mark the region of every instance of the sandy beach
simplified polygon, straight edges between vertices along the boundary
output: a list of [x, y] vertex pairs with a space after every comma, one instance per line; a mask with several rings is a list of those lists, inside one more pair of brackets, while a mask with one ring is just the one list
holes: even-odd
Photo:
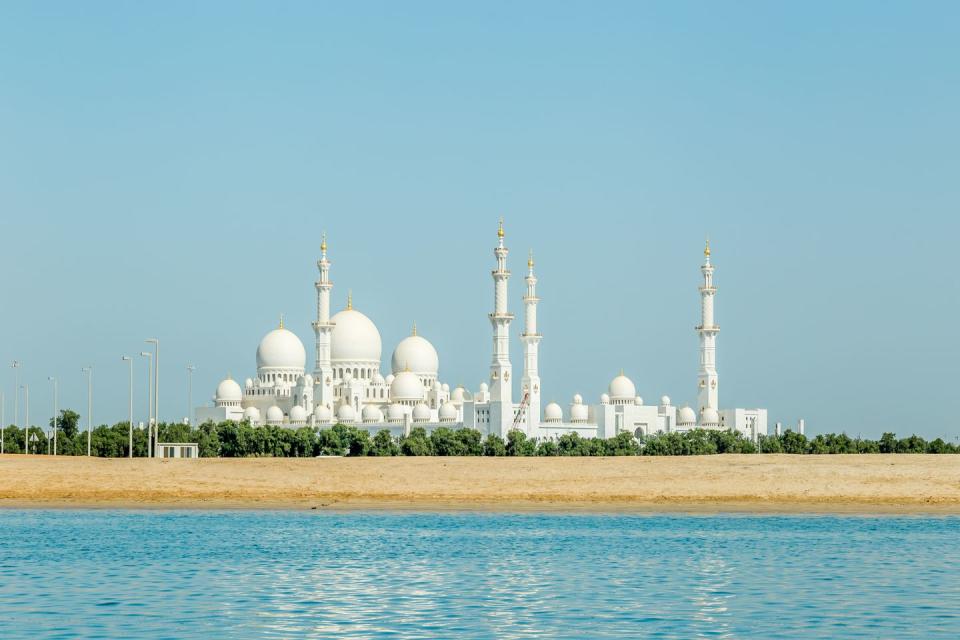
[[351, 509], [440, 509], [654, 511], [960, 513], [960, 455], [786, 456], [773, 455], [745, 456], [582, 458], [379, 458], [136, 460], [9, 455], [0, 456], [0, 507]]

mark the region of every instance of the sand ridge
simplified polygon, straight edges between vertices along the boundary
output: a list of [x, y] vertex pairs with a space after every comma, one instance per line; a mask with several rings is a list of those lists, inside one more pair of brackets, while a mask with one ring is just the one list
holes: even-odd
[[712, 511], [960, 513], [960, 455], [837, 455], [831, 456], [731, 455], [686, 457], [550, 458], [343, 458], [285, 459], [273, 458], [166, 460], [0, 455], [0, 507], [124, 507], [141, 508], [446, 509], [643, 511], [648, 510]]

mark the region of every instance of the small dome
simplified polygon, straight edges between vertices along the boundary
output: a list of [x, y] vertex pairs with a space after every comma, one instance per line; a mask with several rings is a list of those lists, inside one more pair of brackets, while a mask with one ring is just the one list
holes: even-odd
[[243, 397], [243, 392], [239, 384], [231, 378], [229, 376], [218, 385], [216, 392], [216, 400], [218, 403], [225, 402], [241, 402]]
[[404, 406], [396, 403], [394, 403], [388, 406], [387, 413], [388, 420], [393, 421], [402, 421], [405, 416], [405, 410]]
[[579, 405], [583, 404], [583, 400], [581, 395], [578, 393], [573, 396], [573, 404], [578, 405]]
[[640, 396], [636, 396], [635, 400], [635, 404], [638, 406], [642, 406], [644, 405], [644, 401], [642, 397]]
[[245, 409], [244, 414], [244, 418], [252, 423], [259, 422], [260, 420], [260, 411], [255, 407], [252, 406]]
[[423, 376], [436, 376], [439, 369], [439, 360], [437, 352], [431, 343], [420, 335], [412, 335], [403, 339], [397, 346], [393, 353], [391, 361], [391, 367], [394, 374], [398, 374], [403, 371], [410, 371]]
[[306, 362], [306, 352], [303, 344], [297, 336], [287, 329], [279, 328], [268, 333], [261, 341], [257, 350], [257, 369], [267, 368], [280, 369], [295, 369], [304, 370]]
[[677, 424], [681, 426], [690, 426], [696, 424], [696, 415], [692, 408], [685, 406], [679, 410], [677, 418]]
[[284, 416], [283, 411], [278, 407], [274, 405], [267, 409], [266, 418], [268, 423], [273, 424], [278, 424], [282, 423]]
[[372, 384], [377, 385], [384, 385], [386, 382], [384, 378], [380, 372], [376, 371], [373, 375], [371, 380]]
[[589, 410], [588, 406], [581, 403], [574, 402], [571, 406], [570, 411], [570, 418], [572, 422], [586, 422], [589, 418]]
[[290, 421], [296, 423], [305, 422], [307, 417], [307, 413], [305, 409], [301, 406], [295, 404], [290, 411]]
[[702, 409], [701, 416], [701, 424], [705, 426], [718, 426], [720, 421], [719, 415], [717, 411], [710, 407]]
[[606, 393], [602, 393], [600, 399], [601, 404], [609, 404], [610, 402], [610, 396]]
[[489, 390], [489, 386], [486, 382], [482, 382], [484, 383], [481, 383], [479, 388], [480, 392], [486, 394]]
[[342, 423], [350, 423], [354, 421], [356, 417], [356, 414], [352, 406], [348, 404], [344, 404], [339, 407], [337, 411], [337, 420]]
[[383, 422], [383, 413], [374, 405], [367, 405], [363, 408], [362, 415], [363, 421], [369, 423], [378, 423]]
[[441, 422], [452, 422], [456, 420], [458, 416], [458, 412], [457, 408], [453, 403], [448, 401], [441, 406], [439, 412], [439, 418]]
[[332, 412], [326, 405], [319, 404], [315, 407], [314, 414], [316, 420], [322, 423], [327, 423], [331, 421], [332, 417]]
[[559, 404], [555, 402], [551, 402], [544, 408], [544, 422], [562, 422], [562, 410]]
[[308, 373], [302, 377], [303, 386], [307, 388], [314, 386], [314, 379], [312, 375]]
[[661, 397], [660, 402], [662, 406], [670, 406], [671, 402], [671, 399], [667, 396], [665, 395]]
[[631, 380], [621, 373], [610, 382], [608, 390], [610, 396], [613, 401], [627, 401], [632, 402], [636, 396], [636, 389], [634, 384]]
[[405, 401], [410, 402], [422, 400], [425, 396], [425, 392], [423, 384], [417, 374], [409, 371], [405, 371], [396, 375], [390, 387], [391, 399], [395, 401]]
[[428, 406], [423, 403], [418, 403], [413, 410], [412, 417], [415, 422], [428, 422], [431, 418], [431, 412]]
[[382, 347], [381, 337], [376, 325], [366, 316], [351, 307], [336, 314], [331, 320], [334, 325], [331, 335], [331, 361], [336, 362], [380, 362]]
[[249, 389], [253, 388], [254, 384], [252, 379], [248, 377], [245, 381], [245, 389]]
[[465, 399], [465, 389], [461, 386], [457, 386], [453, 391], [451, 395], [451, 401], [458, 405], [462, 405]]
[[445, 392], [450, 392], [450, 389], [449, 384], [445, 383], [443, 383], [441, 389]]

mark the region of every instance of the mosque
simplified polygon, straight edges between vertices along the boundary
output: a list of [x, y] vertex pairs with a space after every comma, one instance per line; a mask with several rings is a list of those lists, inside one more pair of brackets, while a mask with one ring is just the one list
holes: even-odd
[[509, 350], [512, 315], [508, 303], [508, 253], [502, 219], [494, 252], [494, 310], [489, 316], [493, 335], [493, 350], [488, 383], [482, 383], [475, 392], [440, 381], [438, 351], [414, 328], [393, 350], [388, 375], [382, 375], [382, 340], [376, 325], [347, 299], [346, 308], [331, 316], [332, 283], [325, 235], [318, 267], [314, 368], [308, 374], [306, 350], [300, 338], [281, 324], [262, 339], [256, 351], [257, 375], [241, 385], [229, 376], [217, 386], [212, 406], [196, 408], [197, 421], [247, 420], [254, 425], [325, 428], [341, 423], [364, 428], [372, 434], [387, 429], [395, 436], [408, 434], [412, 428], [476, 428], [484, 434], [506, 435], [511, 429], [520, 429], [530, 438], [553, 439], [568, 433], [608, 439], [626, 430], [636, 436], [694, 429], [734, 429], [751, 439], [768, 434], [766, 409], [720, 409], [715, 346], [719, 328], [714, 319], [715, 285], [708, 241], [700, 271], [701, 323], [695, 328], [701, 345], [697, 389], [697, 407], [675, 407], [666, 395], [656, 405], [644, 403], [631, 380], [620, 371], [593, 405], [576, 393], [566, 411], [554, 402], [542, 407], [542, 391], [537, 360], [542, 337], [537, 328], [537, 278], [531, 253], [525, 280], [522, 372], [515, 400], [513, 372]]

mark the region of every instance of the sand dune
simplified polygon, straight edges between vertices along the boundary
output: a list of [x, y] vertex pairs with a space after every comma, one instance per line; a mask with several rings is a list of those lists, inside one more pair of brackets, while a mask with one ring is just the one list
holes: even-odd
[[773, 455], [666, 458], [389, 458], [136, 460], [7, 455], [0, 457], [0, 507], [44, 506], [178, 508], [319, 508], [506, 509], [744, 511], [903, 512], [960, 513], [960, 455], [784, 456]]

